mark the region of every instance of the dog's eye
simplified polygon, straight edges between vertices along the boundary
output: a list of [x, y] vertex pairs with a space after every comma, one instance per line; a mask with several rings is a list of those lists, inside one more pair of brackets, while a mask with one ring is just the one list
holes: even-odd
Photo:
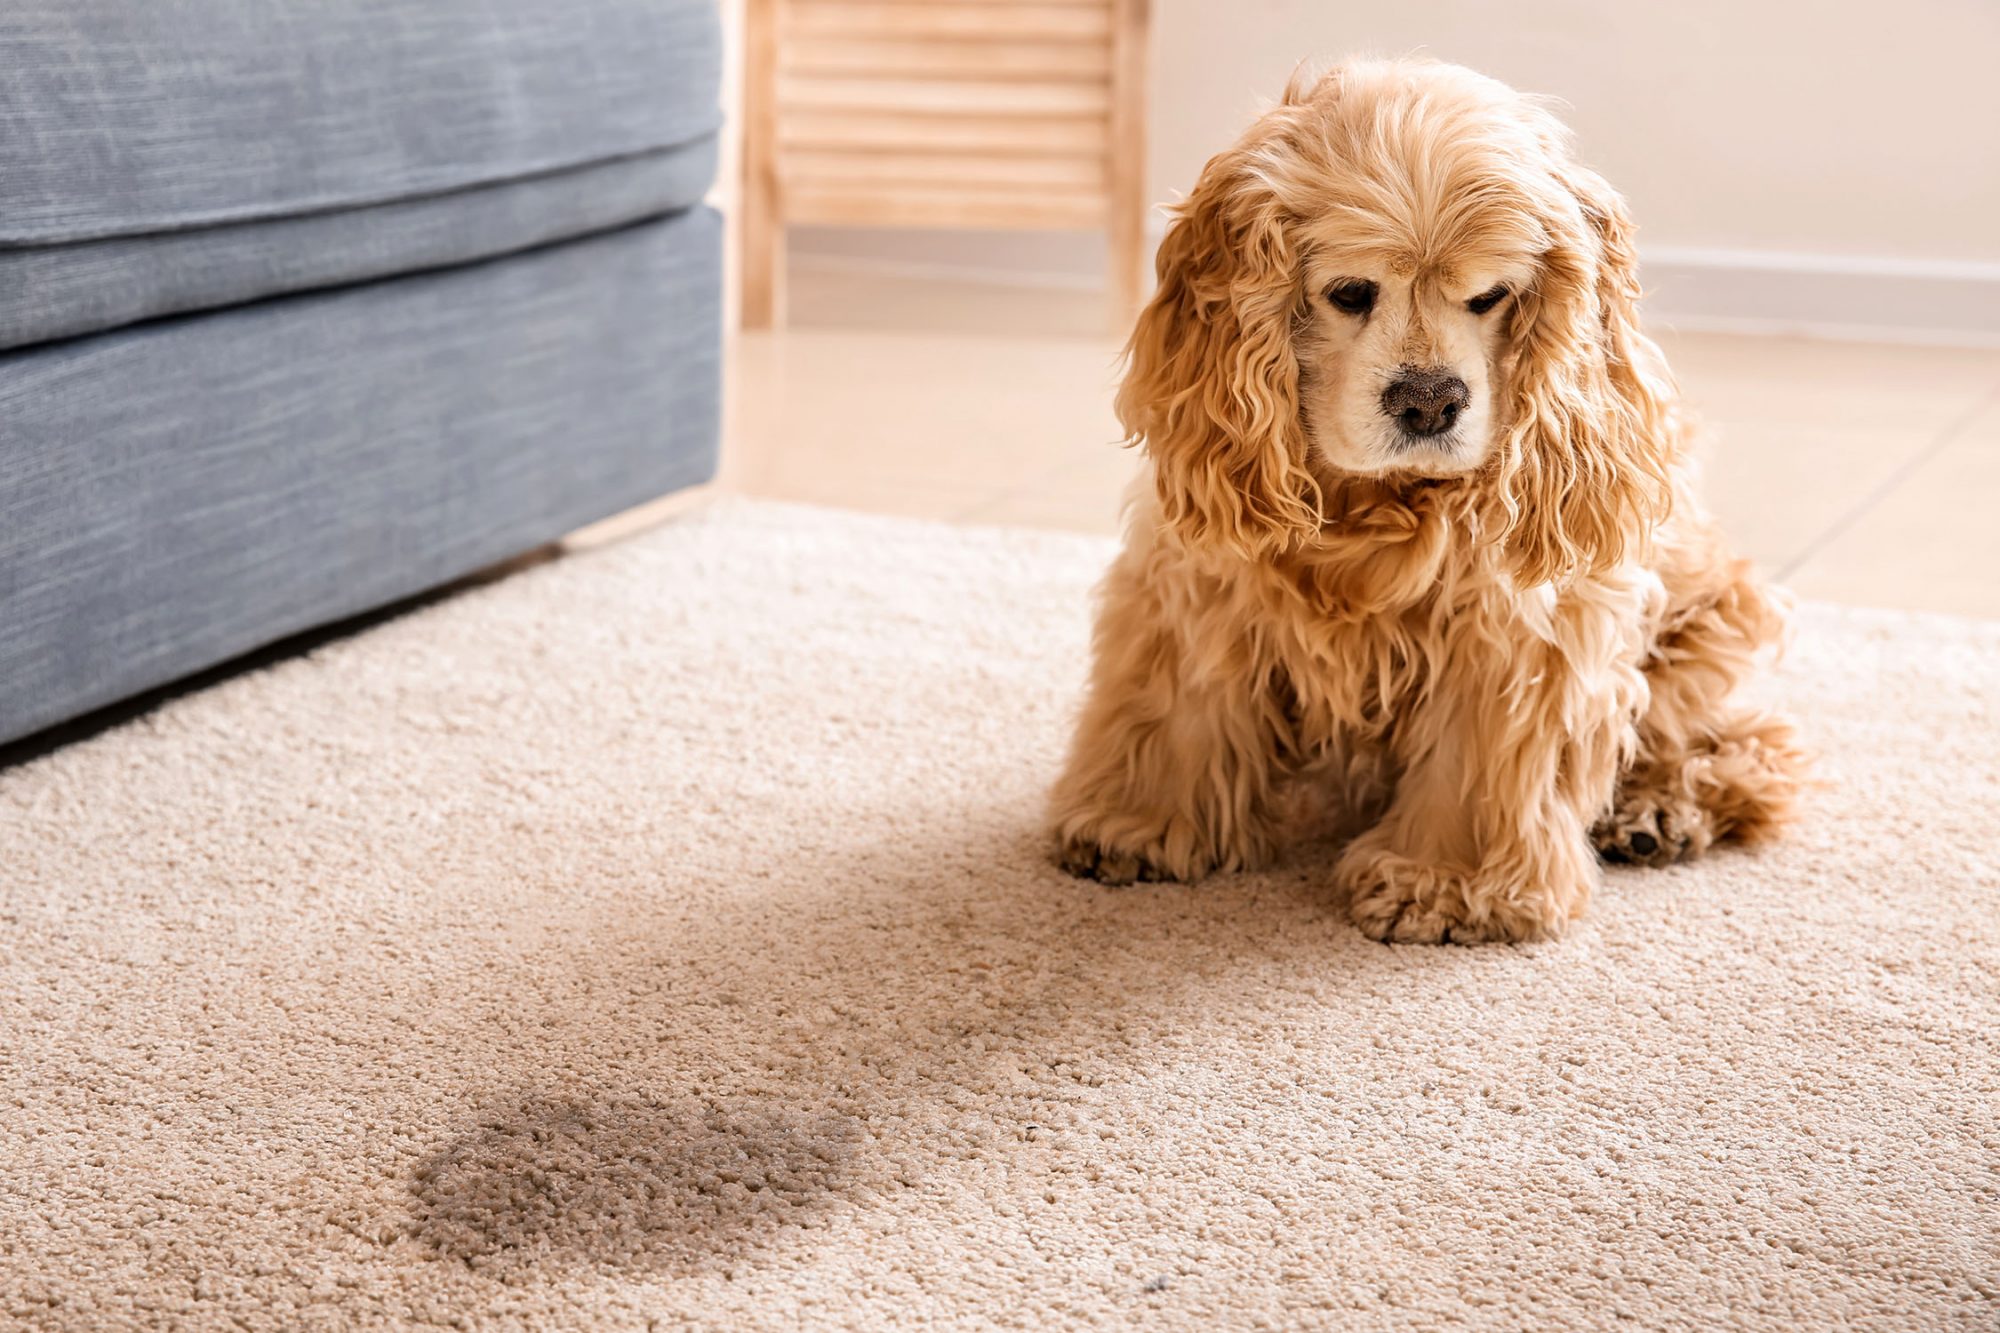
[[1508, 287], [1501, 285], [1468, 300], [1467, 307], [1475, 315], [1485, 315], [1509, 295]]
[[1339, 309], [1349, 314], [1364, 315], [1371, 311], [1376, 301], [1379, 289], [1375, 282], [1366, 280], [1346, 280], [1332, 286], [1326, 293], [1328, 301]]

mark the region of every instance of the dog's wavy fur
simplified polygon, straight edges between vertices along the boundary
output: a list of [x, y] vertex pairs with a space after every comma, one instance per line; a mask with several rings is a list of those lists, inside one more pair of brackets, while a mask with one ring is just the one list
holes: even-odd
[[[1125, 549], [1102, 586], [1093, 678], [1052, 814], [1063, 863], [1107, 882], [1193, 878], [1265, 863], [1313, 811], [1346, 831], [1332, 875], [1366, 934], [1391, 941], [1518, 940], [1550, 935], [1583, 910], [1599, 877], [1599, 856], [1655, 862], [1773, 833], [1793, 812], [1803, 761], [1789, 725], [1732, 697], [1785, 628], [1779, 603], [1725, 547], [1692, 495], [1685, 425], [1662, 356], [1640, 330], [1633, 230], [1620, 197], [1571, 157], [1564, 128], [1537, 104], [1467, 70], [1425, 62], [1367, 62], [1295, 86], [1232, 148], [1212, 160], [1177, 213], [1157, 255], [1158, 288], [1131, 336], [1118, 413], [1151, 462], [1152, 486], [1134, 501]], [[1314, 448], [1300, 387], [1311, 374], [1307, 272], [1314, 248], [1334, 243], [1390, 253], [1398, 272], [1444, 272], [1478, 254], [1527, 254], [1530, 267], [1493, 337], [1491, 447], [1473, 470], [1444, 476], [1343, 470]]]

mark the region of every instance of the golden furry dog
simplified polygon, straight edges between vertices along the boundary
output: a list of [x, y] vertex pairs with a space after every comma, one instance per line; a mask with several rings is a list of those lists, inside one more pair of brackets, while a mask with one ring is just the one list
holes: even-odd
[[1619, 196], [1571, 156], [1566, 129], [1538, 104], [1464, 68], [1425, 62], [1355, 62], [1293, 87], [1234, 147], [1210, 160], [1159, 247], [1158, 288], [1133, 332], [1117, 410], [1153, 472], [1101, 594], [1092, 682], [1052, 811], [1063, 865], [1108, 883], [1194, 877], [1258, 865], [1314, 810], [1347, 837], [1332, 873], [1362, 931], [1389, 941], [1523, 940], [1555, 933], [1587, 906], [1603, 857], [1659, 863], [1774, 831], [1791, 814], [1804, 765], [1788, 724], [1731, 697], [1785, 627], [1775, 600], [1727, 549], [1691, 493], [1686, 426], [1662, 355], [1639, 329], [1632, 226]]

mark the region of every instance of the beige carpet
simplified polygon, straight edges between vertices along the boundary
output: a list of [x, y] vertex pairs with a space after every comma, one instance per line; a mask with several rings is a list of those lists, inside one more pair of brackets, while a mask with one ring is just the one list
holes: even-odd
[[0, 1324], [43, 1329], [1023, 1327], [1994, 1329], [2000, 1312], [2000, 625], [1812, 609], [1781, 689], [1807, 720], [1832, 781], [1794, 842], [1664, 872], [1620, 871], [1570, 939], [1533, 948], [1393, 949], [1361, 940], [1322, 890], [1323, 852], [1260, 876], [1118, 892], [1072, 882], [1049, 865], [1037, 820], [1078, 685], [1099, 542], [731, 504], [610, 549], [550, 564], [174, 703], [133, 723], [0, 774]]

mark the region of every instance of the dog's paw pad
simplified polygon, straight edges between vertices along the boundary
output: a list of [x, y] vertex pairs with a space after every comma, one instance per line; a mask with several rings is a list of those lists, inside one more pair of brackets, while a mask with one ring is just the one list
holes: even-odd
[[1609, 863], [1664, 866], [1675, 862], [1690, 854], [1691, 839], [1679, 834], [1665, 814], [1655, 809], [1628, 809], [1619, 813], [1594, 831], [1593, 841], [1601, 857]]

